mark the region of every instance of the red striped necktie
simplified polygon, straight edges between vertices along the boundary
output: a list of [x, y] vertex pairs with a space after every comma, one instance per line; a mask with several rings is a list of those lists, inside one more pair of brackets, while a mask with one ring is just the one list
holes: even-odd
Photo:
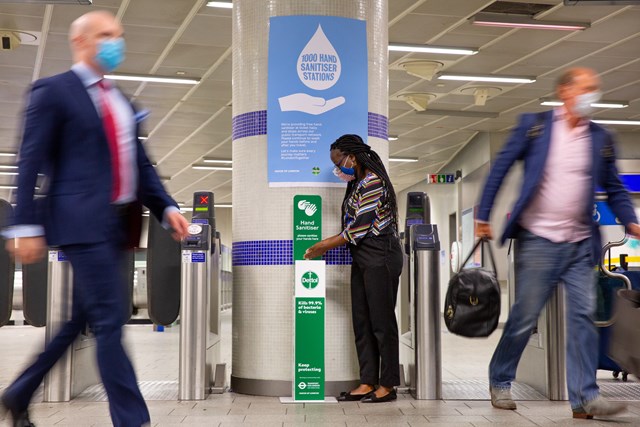
[[121, 185], [119, 149], [116, 123], [108, 96], [109, 86], [103, 81], [99, 81], [98, 86], [100, 89], [100, 98], [103, 126], [108, 143], [111, 156], [113, 184], [111, 197], [111, 201], [116, 201], [120, 194]]

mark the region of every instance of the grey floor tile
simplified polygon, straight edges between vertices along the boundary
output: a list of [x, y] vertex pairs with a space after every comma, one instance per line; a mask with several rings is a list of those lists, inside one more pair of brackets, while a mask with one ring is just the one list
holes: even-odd
[[306, 415], [305, 422], [318, 423], [344, 423], [348, 422], [355, 423], [366, 423], [367, 421], [364, 415], [334, 415], [328, 414], [324, 415], [314, 414], [309, 414], [311, 415]]
[[458, 416], [428, 416], [426, 417], [430, 422], [435, 423], [444, 423], [442, 424], [451, 423], [465, 423], [484, 422], [487, 420], [482, 416], [478, 415], [474, 416], [468, 415], [460, 415]]
[[305, 415], [267, 415], [261, 414], [259, 415], [246, 415], [244, 422], [253, 425], [259, 425], [265, 422], [273, 423], [280, 422], [305, 423]]

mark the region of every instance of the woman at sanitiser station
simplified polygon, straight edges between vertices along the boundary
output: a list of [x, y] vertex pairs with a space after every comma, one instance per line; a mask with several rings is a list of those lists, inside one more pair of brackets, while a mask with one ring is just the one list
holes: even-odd
[[339, 178], [348, 183], [342, 206], [342, 232], [319, 242], [308, 249], [304, 258], [313, 259], [338, 246], [348, 244], [353, 259], [351, 275], [352, 318], [360, 370], [360, 385], [354, 389], [340, 394], [338, 401], [360, 401], [370, 403], [386, 402], [398, 398], [394, 387], [400, 384], [399, 367], [398, 329], [395, 314], [396, 299], [403, 258], [397, 231], [397, 206], [395, 192], [380, 157], [357, 135], [343, 135], [331, 145], [330, 156], [335, 166], [334, 172]]

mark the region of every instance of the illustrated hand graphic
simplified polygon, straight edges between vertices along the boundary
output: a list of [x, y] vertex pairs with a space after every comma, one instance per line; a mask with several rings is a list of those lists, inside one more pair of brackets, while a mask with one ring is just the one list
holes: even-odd
[[345, 98], [341, 96], [328, 100], [320, 97], [316, 97], [303, 93], [298, 93], [278, 98], [281, 110], [282, 111], [298, 111], [314, 115], [322, 114], [335, 108], [345, 103]]
[[317, 208], [315, 204], [310, 204], [305, 208], [305, 212], [308, 216], [312, 216], [317, 210]]

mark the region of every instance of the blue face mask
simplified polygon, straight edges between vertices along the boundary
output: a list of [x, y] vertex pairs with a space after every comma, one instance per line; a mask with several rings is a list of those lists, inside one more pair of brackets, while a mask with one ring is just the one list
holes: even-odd
[[[355, 176], [355, 170], [352, 166], [352, 168], [348, 168], [344, 166], [342, 166], [341, 164], [340, 169], [344, 174], [351, 176]], [[347, 157], [346, 159], [345, 157], [345, 163], [346, 161]]]
[[98, 44], [97, 51], [95, 59], [99, 66], [106, 72], [112, 72], [125, 60], [125, 43], [123, 38], [116, 38], [114, 39], [108, 39], [103, 41]]

